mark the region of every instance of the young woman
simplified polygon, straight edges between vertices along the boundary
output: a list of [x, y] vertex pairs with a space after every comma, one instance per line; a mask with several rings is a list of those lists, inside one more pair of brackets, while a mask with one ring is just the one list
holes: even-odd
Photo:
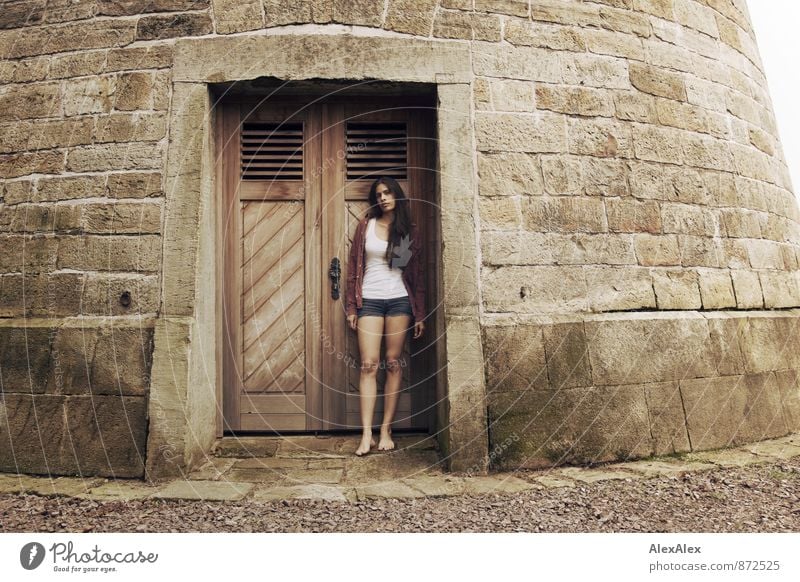
[[397, 181], [390, 177], [379, 177], [371, 186], [369, 194], [369, 209], [356, 228], [349, 256], [346, 298], [346, 314], [351, 329], [357, 330], [361, 364], [359, 384], [361, 415], [363, 431], [360, 443], [355, 454], [362, 457], [376, 444], [372, 436], [372, 422], [377, 392], [377, 373], [382, 338], [386, 337], [386, 380], [384, 388], [384, 415], [380, 430], [379, 450], [391, 450], [395, 446], [391, 436], [391, 425], [395, 411], [405, 363], [400, 361], [408, 329], [413, 325], [415, 340], [424, 333], [424, 282], [422, 274], [422, 246], [416, 225], [411, 219], [407, 198]]

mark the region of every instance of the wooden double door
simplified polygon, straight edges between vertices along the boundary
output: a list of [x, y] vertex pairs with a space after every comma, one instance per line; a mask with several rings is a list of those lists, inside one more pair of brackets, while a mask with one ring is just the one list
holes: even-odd
[[[411, 200], [410, 209], [428, 248], [436, 248], [434, 189], [435, 109], [421, 99], [330, 98], [296, 95], [266, 100], [240, 99], [222, 104], [217, 117], [218, 159], [221, 201], [219, 231], [222, 243], [221, 289], [223, 316], [223, 414], [225, 431], [293, 432], [354, 430], [361, 428], [358, 385], [360, 362], [357, 334], [346, 325], [345, 300], [349, 250], [356, 225], [367, 211], [369, 186], [377, 175], [395, 177]], [[393, 427], [428, 431], [434, 418], [435, 366], [432, 338], [437, 337], [430, 317], [424, 337], [413, 341], [407, 333], [401, 391]], [[427, 252], [428, 314], [434, 308], [436, 253]], [[378, 375], [378, 398], [373, 423], [378, 426], [382, 420], [385, 371], [382, 365]]]

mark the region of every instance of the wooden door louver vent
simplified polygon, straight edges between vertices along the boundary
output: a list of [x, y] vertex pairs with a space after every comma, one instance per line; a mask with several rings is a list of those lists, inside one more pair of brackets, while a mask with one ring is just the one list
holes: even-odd
[[346, 122], [346, 158], [347, 180], [370, 179], [375, 176], [384, 175], [400, 180], [407, 180], [407, 130], [405, 122]]
[[241, 128], [241, 176], [243, 180], [262, 180], [303, 181], [303, 123], [295, 123], [243, 122]]

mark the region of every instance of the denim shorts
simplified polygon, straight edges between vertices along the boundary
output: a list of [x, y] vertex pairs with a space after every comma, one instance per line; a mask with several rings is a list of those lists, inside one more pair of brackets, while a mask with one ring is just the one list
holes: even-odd
[[362, 307], [357, 309], [357, 317], [368, 316], [384, 316], [401, 315], [405, 314], [413, 317], [413, 313], [408, 295], [402, 297], [387, 299], [378, 299], [362, 298]]

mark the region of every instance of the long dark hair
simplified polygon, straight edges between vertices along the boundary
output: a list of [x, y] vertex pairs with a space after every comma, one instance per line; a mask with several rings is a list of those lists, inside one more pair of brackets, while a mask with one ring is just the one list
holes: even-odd
[[[403, 255], [403, 248], [402, 241], [405, 236], [407, 243], [405, 249], [406, 253], [411, 234], [412, 224], [409, 207], [409, 201], [400, 185], [394, 178], [386, 176], [380, 176], [372, 183], [369, 193], [369, 207], [367, 211], [367, 218], [379, 218], [384, 214], [377, 199], [377, 185], [383, 184], [393, 193], [395, 201], [394, 217], [393, 221], [389, 226], [389, 238], [385, 257], [391, 269], [396, 262], [400, 268], [404, 269], [409, 257]], [[401, 249], [401, 256], [393, 256], [396, 246]]]

